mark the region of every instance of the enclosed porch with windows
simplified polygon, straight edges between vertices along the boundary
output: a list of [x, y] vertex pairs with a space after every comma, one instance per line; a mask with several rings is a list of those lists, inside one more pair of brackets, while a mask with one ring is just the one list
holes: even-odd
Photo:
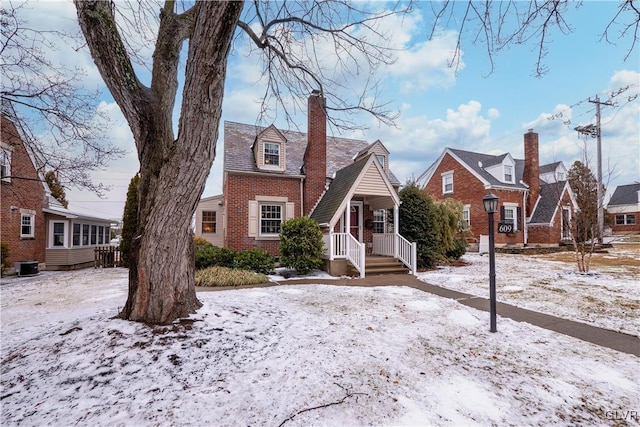
[[400, 201], [396, 191], [390, 183], [374, 156], [369, 156], [337, 172], [335, 177], [310, 217], [319, 223], [322, 230], [325, 250], [325, 266], [328, 273], [334, 275], [355, 275], [363, 278], [367, 273], [404, 272], [416, 273], [416, 245], [399, 235], [399, 209]]

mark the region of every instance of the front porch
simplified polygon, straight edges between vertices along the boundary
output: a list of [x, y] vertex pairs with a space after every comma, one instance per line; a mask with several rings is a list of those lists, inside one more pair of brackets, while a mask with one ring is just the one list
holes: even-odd
[[408, 241], [398, 234], [394, 233], [381, 233], [373, 234], [373, 243], [361, 243], [350, 233], [328, 233], [323, 235], [325, 250], [325, 270], [330, 274], [336, 276], [348, 275], [363, 278], [368, 274], [392, 274], [407, 273], [416, 274], [417, 259], [416, 252], [416, 244]]
[[[360, 277], [365, 277], [367, 271], [381, 271], [392, 266], [373, 266], [377, 264], [402, 263], [412, 274], [416, 273], [417, 260], [415, 243], [409, 242], [399, 234], [399, 212], [400, 200], [381, 163], [373, 153], [338, 171], [313, 211], [310, 217], [318, 222], [323, 233], [325, 268], [329, 274], [338, 276], [353, 273]], [[393, 258], [391, 260], [383, 260], [372, 258], [373, 256]]]

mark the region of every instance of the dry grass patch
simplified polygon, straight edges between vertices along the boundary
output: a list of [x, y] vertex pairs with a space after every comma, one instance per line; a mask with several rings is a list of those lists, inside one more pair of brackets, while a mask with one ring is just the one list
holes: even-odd
[[[636, 246], [625, 245], [624, 250], [619, 250], [615, 247], [606, 253], [593, 253], [591, 260], [591, 268], [604, 267], [618, 267], [629, 268], [629, 273], [637, 273], [637, 269], [640, 268], [640, 245]], [[555, 261], [570, 263], [576, 263], [575, 252], [559, 252], [557, 253], [538, 255], [537, 257]]]
[[195, 285], [199, 287], [219, 287], [252, 285], [268, 283], [269, 279], [266, 275], [247, 270], [233, 269], [223, 267], [216, 266], [196, 271], [195, 276]]

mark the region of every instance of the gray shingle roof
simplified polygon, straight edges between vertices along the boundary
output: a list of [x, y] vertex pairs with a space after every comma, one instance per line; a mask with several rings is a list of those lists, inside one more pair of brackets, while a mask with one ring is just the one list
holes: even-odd
[[640, 183], [618, 186], [614, 192], [607, 206], [627, 205], [631, 205], [639, 203], [638, 197], [638, 193], [640, 190]]
[[562, 195], [566, 182], [567, 181], [560, 181], [547, 184], [541, 182], [540, 189], [540, 199], [534, 213], [533, 214], [530, 221], [531, 224], [547, 224], [551, 222], [554, 213]]
[[539, 173], [542, 174], [554, 172], [557, 168], [562, 162], [558, 161], [556, 162], [544, 165], [541, 165], [539, 169]]
[[342, 202], [360, 174], [363, 168], [367, 163], [371, 154], [346, 167], [338, 171], [335, 177], [329, 187], [312, 213], [311, 218], [315, 220], [319, 223], [329, 223]]
[[[253, 152], [251, 148], [259, 134], [266, 128], [260, 126], [224, 121], [224, 171], [253, 172], [260, 172], [256, 165]], [[353, 159], [355, 155], [370, 146], [367, 142], [359, 140], [327, 136], [327, 177], [332, 178], [337, 171], [353, 163]], [[307, 133], [287, 130], [279, 130], [286, 139], [286, 170], [282, 172], [270, 172], [268, 173], [296, 176], [300, 176], [305, 151], [307, 144]], [[391, 173], [390, 180], [393, 185], [399, 185], [400, 181]]]
[[515, 184], [511, 184], [505, 183], [497, 179], [483, 168], [485, 167], [501, 163], [504, 158], [507, 154], [498, 155], [498, 156], [479, 153], [456, 149], [448, 149], [463, 161], [472, 170], [492, 185], [504, 187], [510, 187], [518, 189], [524, 189], [528, 188], [519, 182], [522, 180], [524, 165], [524, 160], [514, 159], [516, 164], [515, 169]]

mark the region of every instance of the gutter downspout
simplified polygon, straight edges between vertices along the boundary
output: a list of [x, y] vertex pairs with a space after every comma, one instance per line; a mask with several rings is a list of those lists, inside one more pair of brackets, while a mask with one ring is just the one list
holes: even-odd
[[304, 198], [303, 200], [304, 194], [304, 189], [303, 191], [304, 185], [303, 187], [304, 179], [306, 178], [302, 177], [300, 179], [300, 216], [304, 216]]

